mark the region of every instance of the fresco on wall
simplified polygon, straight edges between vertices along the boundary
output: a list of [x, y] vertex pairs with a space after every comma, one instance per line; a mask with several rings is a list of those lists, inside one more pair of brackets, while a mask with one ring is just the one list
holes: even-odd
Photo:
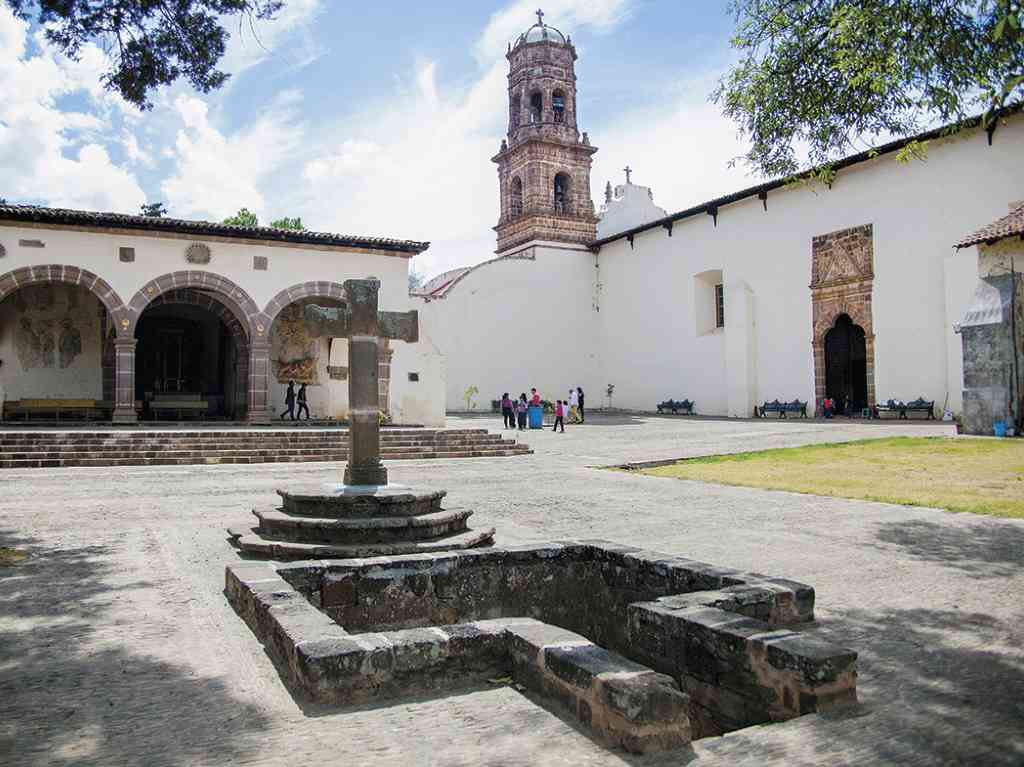
[[64, 318], [61, 322], [61, 330], [58, 348], [60, 368], [65, 369], [69, 367], [78, 355], [82, 353], [82, 338], [80, 330], [76, 327], [73, 318], [69, 317]]
[[14, 349], [22, 370], [54, 368], [68, 369], [83, 352], [83, 330], [88, 331], [89, 313], [87, 308], [81, 306], [80, 290], [73, 286], [31, 285], [18, 290], [12, 297], [12, 304], [18, 316], [13, 335]]
[[319, 340], [310, 336], [303, 317], [303, 308], [301, 304], [292, 304], [281, 311], [275, 322], [272, 334], [275, 372], [278, 383], [285, 383], [293, 379], [296, 383], [318, 384]]
[[22, 370], [29, 370], [37, 368], [54, 368], [54, 343], [51, 330], [47, 325], [47, 321], [34, 320], [28, 316], [22, 316], [14, 336], [15, 348]]

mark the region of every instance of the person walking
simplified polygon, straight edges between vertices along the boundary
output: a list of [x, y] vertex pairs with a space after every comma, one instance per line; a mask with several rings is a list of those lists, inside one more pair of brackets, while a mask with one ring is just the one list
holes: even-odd
[[520, 398], [516, 405], [517, 427], [519, 431], [526, 430], [527, 426], [527, 419], [528, 405], [526, 393], [521, 393]]
[[307, 385], [302, 383], [298, 391], [297, 395], [298, 409], [297, 420], [301, 420], [303, 410], [306, 414], [306, 421], [310, 420], [310, 412], [307, 401]]
[[516, 423], [514, 411], [514, 403], [507, 392], [502, 395], [502, 397], [500, 405], [503, 417], [503, 428], [516, 428]]
[[285, 395], [285, 404], [286, 408], [280, 415], [280, 419], [283, 420], [285, 415], [289, 415], [292, 421], [296, 420], [294, 411], [295, 405], [296, 395], [294, 387], [294, 381], [290, 379]]
[[578, 407], [579, 423], [585, 423], [584, 400], [584, 392], [581, 387], [577, 387], [578, 403]]
[[579, 397], [577, 391], [574, 389], [570, 389], [570, 394], [568, 402], [569, 408], [569, 412], [568, 414], [570, 423], [579, 423]]
[[555, 410], [555, 417], [553, 431], [558, 431], [560, 425], [561, 427], [561, 432], [564, 433], [564, 419], [565, 411], [563, 401], [559, 399], [556, 401]]

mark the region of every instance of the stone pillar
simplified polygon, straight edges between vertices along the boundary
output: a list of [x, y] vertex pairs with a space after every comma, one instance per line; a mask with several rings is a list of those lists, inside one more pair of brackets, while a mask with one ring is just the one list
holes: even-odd
[[379, 383], [379, 404], [380, 410], [390, 415], [390, 396], [391, 364], [394, 352], [388, 339], [381, 339], [379, 351], [378, 381]]
[[271, 419], [269, 408], [270, 343], [269, 339], [257, 339], [249, 345], [248, 378], [248, 396], [247, 419], [249, 423], [268, 423]]
[[114, 398], [115, 406], [112, 417], [113, 422], [126, 423], [137, 422], [138, 416], [135, 406], [135, 358], [137, 342], [136, 338], [128, 338], [116, 337], [114, 341], [115, 367], [115, 377]]
[[378, 301], [379, 283], [375, 280], [350, 280], [345, 283], [346, 300], [350, 314], [349, 355], [349, 408], [350, 412], [349, 453], [344, 478], [345, 485], [387, 485], [387, 471], [380, 461], [379, 416], [380, 405], [379, 390]]

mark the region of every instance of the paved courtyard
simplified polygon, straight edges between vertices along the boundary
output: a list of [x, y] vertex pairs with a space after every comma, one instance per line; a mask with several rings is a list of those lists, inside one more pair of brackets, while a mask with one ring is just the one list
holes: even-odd
[[[342, 466], [329, 464], [0, 471], [0, 545], [30, 550], [31, 560], [0, 572], [0, 765], [467, 765], [799, 765], [804, 764], [1021, 765], [1024, 754], [1024, 523], [888, 505], [710, 485], [604, 471], [595, 466], [888, 435], [950, 433], [947, 425], [725, 421], [623, 416], [602, 418], [562, 434], [528, 433], [535, 454], [529, 457], [391, 463], [393, 481], [447, 487], [450, 504], [478, 509], [473, 524], [495, 524], [502, 544], [574, 537], [597, 537], [808, 582], [818, 590], [816, 633], [860, 651], [860, 706], [840, 715], [813, 716], [697, 742], [688, 749], [642, 759], [606, 749], [569, 721], [509, 687], [456, 690], [446, 697], [344, 711], [301, 706], [288, 694], [267, 655], [222, 596], [224, 566], [238, 559], [225, 540], [225, 525], [248, 519], [247, 509], [291, 479], [335, 481]], [[498, 425], [478, 419], [450, 419], [450, 426]]]

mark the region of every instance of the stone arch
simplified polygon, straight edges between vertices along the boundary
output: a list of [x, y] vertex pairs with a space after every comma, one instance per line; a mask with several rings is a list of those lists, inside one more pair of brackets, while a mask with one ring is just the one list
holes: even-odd
[[107, 282], [90, 271], [69, 265], [39, 265], [22, 267], [0, 276], [0, 301], [24, 286], [43, 283], [57, 283], [81, 286], [97, 297], [106, 309], [109, 318], [119, 337], [130, 338], [130, 312], [114, 289]]
[[260, 318], [264, 327], [264, 332], [268, 334], [274, 321], [283, 309], [296, 301], [308, 298], [328, 298], [339, 301], [344, 301], [344, 289], [341, 284], [332, 282], [304, 282], [282, 290], [275, 297], [270, 300], [264, 309]]
[[148, 281], [135, 295], [128, 306], [130, 324], [129, 329], [132, 336], [139, 318], [147, 306], [156, 299], [167, 292], [189, 288], [216, 293], [218, 298], [235, 316], [238, 321], [244, 328], [248, 338], [255, 340], [254, 322], [260, 313], [259, 308], [246, 291], [227, 278], [211, 272], [201, 271], [180, 271], [167, 274]]
[[247, 412], [249, 401], [250, 368], [252, 357], [248, 319], [239, 305], [230, 298], [222, 294], [205, 293], [193, 288], [176, 288], [160, 294], [147, 304], [146, 308], [164, 305], [184, 305], [195, 306], [209, 311], [221, 321], [235, 340], [239, 354], [236, 381], [234, 392], [236, 407], [236, 416], [242, 408], [236, 403], [244, 403]]

